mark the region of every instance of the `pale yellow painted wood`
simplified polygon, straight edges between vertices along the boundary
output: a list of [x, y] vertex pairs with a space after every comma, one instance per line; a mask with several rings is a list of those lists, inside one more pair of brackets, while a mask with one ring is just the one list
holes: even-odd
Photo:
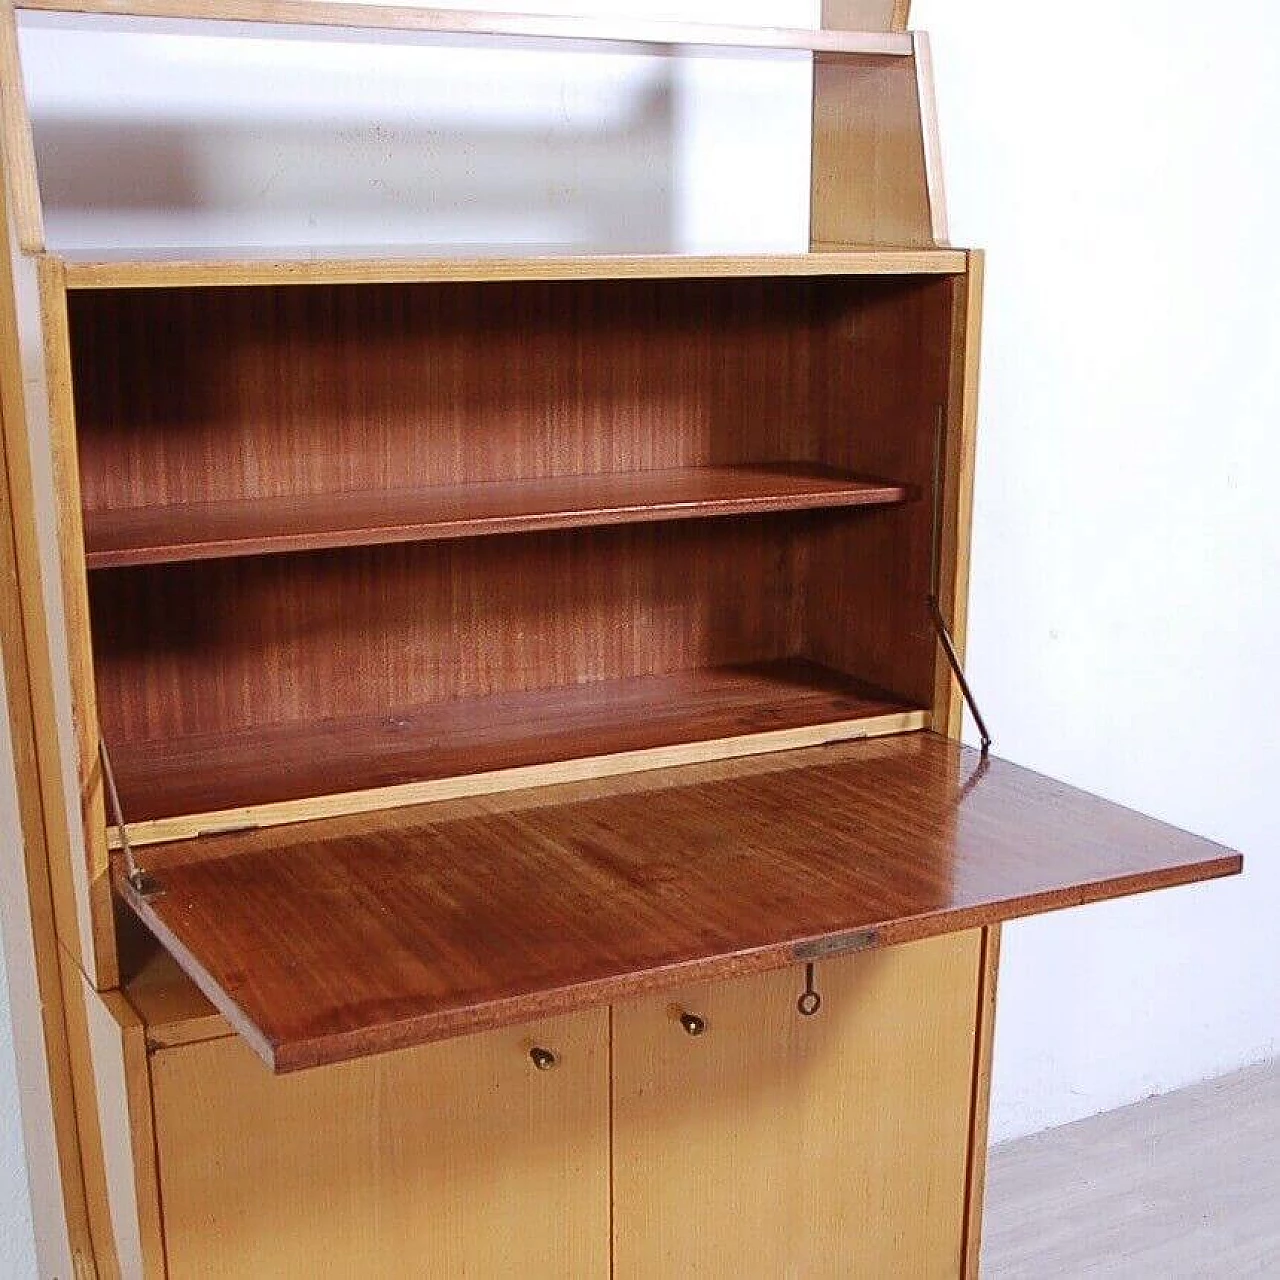
[[[984, 254], [971, 251], [967, 276], [958, 286], [951, 338], [951, 380], [946, 428], [946, 479], [944, 492], [939, 597], [942, 610], [948, 622], [958, 655], [964, 660], [967, 632], [974, 475], [975, 470], [984, 269]], [[963, 702], [960, 690], [940, 646], [935, 667], [934, 724], [936, 731], [958, 739], [963, 729]]]
[[86, 878], [92, 930], [91, 949], [83, 951], [80, 962], [100, 990], [117, 986], [119, 981], [99, 740], [75, 422], [67, 299], [61, 262], [47, 257], [40, 259], [40, 293], [44, 330], [44, 351], [57, 512], [57, 532], [68, 666], [74, 715], [75, 747], [85, 865], [72, 864], [72, 876]]
[[[393, 809], [426, 803], [620, 775], [715, 760], [734, 759], [780, 751], [921, 730], [930, 724], [930, 712], [912, 711], [811, 726], [507, 769], [381, 788], [134, 823], [124, 814], [130, 843], [133, 848], [251, 826], [267, 827], [307, 820]], [[107, 841], [111, 848], [120, 848], [118, 827], [110, 826]]]
[[832, 275], [876, 275], [957, 274], [966, 271], [966, 257], [962, 250], [883, 249], [815, 254], [699, 256], [661, 255], [506, 257], [298, 257], [220, 258], [139, 256], [129, 259], [70, 257], [64, 262], [68, 289], [267, 285], [694, 278], [797, 277]]
[[[804, 984], [802, 967], [620, 1006], [614, 1010], [615, 1280], [673, 1276], [731, 1280], [747, 1277], [835, 1278], [909, 1276], [914, 1280], [953, 1280], [960, 1270], [981, 948], [981, 933], [971, 932], [819, 963], [815, 969], [823, 1007], [814, 1018], [800, 1017], [795, 1004]], [[682, 1010], [705, 1019], [705, 1033], [690, 1037], [678, 1021]]]
[[[501, 1030], [288, 1076], [274, 1077], [239, 1038], [158, 1050], [151, 1059], [169, 1277], [437, 1276], [448, 1280], [609, 1276], [609, 1090], [608, 1009], [597, 1009], [528, 1027]], [[554, 1070], [535, 1070], [528, 1052], [537, 1044], [558, 1055]]]
[[432, 33], [672, 46], [815, 50], [844, 54], [909, 55], [910, 41], [884, 31], [832, 33], [799, 28], [705, 24], [579, 15], [540, 15], [305, 0], [18, 0], [21, 9], [130, 16], [393, 30]]
[[995, 925], [984, 928], [973, 1085], [973, 1098], [970, 1113], [969, 1163], [965, 1211], [963, 1269], [964, 1280], [979, 1280], [988, 1142], [988, 1130], [998, 977], [1002, 926]]
[[918, 94], [924, 150], [926, 185], [933, 241], [941, 247], [950, 243], [948, 216], [940, 135], [937, 112], [931, 44], [926, 33], [918, 32], [913, 35]]
[[15, 10], [11, 0], [0, 0], [0, 141], [2, 145], [4, 172], [20, 247], [25, 253], [36, 253], [44, 250], [45, 240], [42, 209], [32, 132], [23, 77]]

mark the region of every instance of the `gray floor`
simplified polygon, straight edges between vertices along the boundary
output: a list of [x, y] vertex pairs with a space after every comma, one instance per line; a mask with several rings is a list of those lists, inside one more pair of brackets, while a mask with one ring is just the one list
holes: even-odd
[[1168, 1280], [1191, 1278], [1280, 1277], [1280, 1065], [1279, 1061], [994, 1148], [989, 1167], [983, 1255], [983, 1280], [1048, 1280], [1053, 1277], [1117, 1277]]

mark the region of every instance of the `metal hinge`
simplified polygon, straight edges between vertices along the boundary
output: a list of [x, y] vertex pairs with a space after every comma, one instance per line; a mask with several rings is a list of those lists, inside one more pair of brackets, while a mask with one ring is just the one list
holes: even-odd
[[142, 898], [151, 898], [163, 894], [163, 886], [156, 877], [138, 866], [133, 854], [124, 818], [108, 749], [104, 739], [99, 738], [100, 755], [108, 800], [119, 835], [120, 849], [125, 862], [127, 882]]

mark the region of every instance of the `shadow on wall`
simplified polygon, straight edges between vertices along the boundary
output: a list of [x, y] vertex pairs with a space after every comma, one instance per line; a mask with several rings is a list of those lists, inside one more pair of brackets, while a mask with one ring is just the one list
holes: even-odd
[[537, 245], [562, 251], [666, 252], [674, 248], [675, 100], [672, 70], [662, 69], [618, 121], [595, 128], [556, 121], [521, 129], [508, 126], [423, 127], [368, 119], [333, 124], [259, 121], [114, 119], [46, 116], [33, 121], [50, 244], [59, 248], [118, 246], [389, 245]]

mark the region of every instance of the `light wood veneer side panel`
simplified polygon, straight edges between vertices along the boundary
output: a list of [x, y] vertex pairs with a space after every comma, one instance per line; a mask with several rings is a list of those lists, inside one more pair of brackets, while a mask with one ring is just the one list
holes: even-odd
[[[97, 992], [86, 980], [81, 982], [102, 1143], [104, 1188], [116, 1259], [121, 1277], [161, 1280], [165, 1276], [160, 1201], [156, 1176], [155, 1141], [145, 1027], [119, 991]], [[110, 1268], [100, 1263], [100, 1272]]]
[[977, 1016], [977, 1029], [970, 1129], [970, 1147], [965, 1212], [964, 1245], [962, 1276], [967, 1280], [978, 1280], [979, 1274], [988, 1150], [988, 1130], [997, 991], [1002, 926], [997, 924], [982, 929], [983, 942]]
[[913, 36], [922, 132], [925, 155], [926, 187], [933, 241], [940, 247], [950, 243], [943, 160], [935, 93], [933, 63], [930, 40], [926, 33], [916, 32]]
[[74, 960], [59, 948], [60, 976], [67, 1027], [82, 1175], [86, 1197], [88, 1226], [90, 1238], [89, 1265], [98, 1275], [117, 1276], [122, 1275], [112, 1211], [112, 1197], [107, 1165], [107, 1132], [114, 1132], [122, 1117], [105, 1115], [103, 1111], [104, 1096], [99, 1093], [98, 1066], [102, 1051], [95, 1052], [95, 1034], [100, 1029], [90, 1024], [88, 1000], [94, 993]]
[[[604, 1277], [609, 1275], [609, 1010], [600, 1008], [545, 1022], [467, 1037], [287, 1077], [273, 1077], [240, 1039], [227, 1038], [155, 1051], [151, 1060], [170, 1280], [191, 1276], [395, 1275], [427, 1271], [437, 1276], [543, 1276]], [[535, 1045], [551, 1050], [559, 1059], [551, 1071], [537, 1071], [528, 1054]]]
[[24, 253], [39, 253], [45, 248], [45, 236], [32, 130], [23, 75], [15, 9], [12, 0], [0, 0], [0, 128], [3, 132], [3, 148], [5, 159], [5, 179], [19, 246]]
[[72, 875], [78, 881], [83, 873], [90, 912], [91, 949], [82, 946], [81, 963], [100, 990], [115, 987], [119, 982], [106, 830], [105, 796], [99, 750], [99, 721], [93, 657], [80, 487], [67, 294], [61, 264], [50, 258], [40, 260], [39, 282], [44, 329], [44, 349], [55, 492], [58, 548], [66, 647], [71, 691], [74, 744], [85, 857], [84, 868], [73, 858]]
[[815, 251], [847, 249], [854, 246], [898, 245], [916, 247], [935, 247], [918, 70], [915, 56], [907, 60], [867, 59], [855, 63], [817, 55], [814, 64], [810, 243]]
[[[63, 921], [73, 943], [79, 944], [77, 899], [71, 880], [65, 801], [59, 781], [61, 760], [51, 685], [51, 672], [28, 440], [28, 405], [15, 270], [15, 235], [6, 190], [0, 184], [0, 584], [0, 654], [6, 698], [0, 731], [9, 733], [13, 753], [21, 849], [15, 850], [8, 873], [24, 881], [8, 895], [29, 917], [35, 986], [44, 1062], [51, 1113], [42, 1129], [52, 1128], [52, 1153], [28, 1141], [37, 1237], [66, 1233], [66, 1245], [76, 1265], [92, 1258], [58, 946], [59, 921]], [[28, 1108], [38, 1107], [42, 1089], [32, 1087], [24, 1104], [24, 1125], [33, 1126]], [[21, 1080], [29, 1069], [19, 1048], [18, 1068]], [[18, 946], [25, 930], [14, 929], [9, 946]], [[14, 1018], [24, 1017], [15, 985]], [[16, 965], [10, 982], [18, 982]]]
[[[968, 619], [970, 571], [984, 275], [984, 254], [971, 252], [969, 273], [956, 283], [952, 320], [950, 386], [945, 424], [943, 519], [939, 568], [939, 601], [962, 663], [965, 657]], [[935, 731], [959, 739], [964, 726], [964, 706], [961, 692], [940, 645], [936, 651], [933, 702]], [[981, 689], [974, 691], [981, 707]]]
[[[796, 1011], [805, 971], [800, 966], [614, 1007], [615, 1277], [626, 1280], [673, 1274], [726, 1276], [801, 1275], [814, 1280], [852, 1276], [955, 1276], [961, 1252], [981, 934], [974, 931], [816, 964], [822, 1008], [810, 1019]], [[682, 1011], [704, 1018], [706, 1031], [691, 1038], [678, 1021]]]
[[903, 31], [907, 29], [909, 13], [909, 0], [823, 0], [821, 11], [821, 27], [827, 30], [871, 31]]

